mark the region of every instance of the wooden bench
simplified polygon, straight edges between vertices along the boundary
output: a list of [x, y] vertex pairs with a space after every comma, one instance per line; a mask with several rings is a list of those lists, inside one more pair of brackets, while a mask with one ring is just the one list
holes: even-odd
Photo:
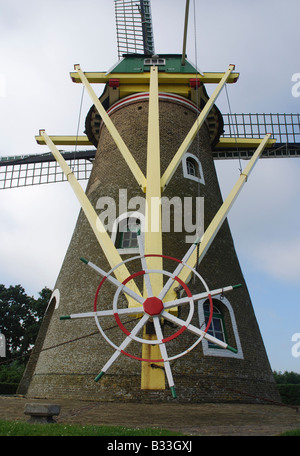
[[29, 403], [25, 405], [24, 414], [30, 416], [28, 422], [37, 423], [53, 423], [57, 422], [52, 417], [59, 415], [60, 411], [60, 405], [50, 404], [33, 403]]

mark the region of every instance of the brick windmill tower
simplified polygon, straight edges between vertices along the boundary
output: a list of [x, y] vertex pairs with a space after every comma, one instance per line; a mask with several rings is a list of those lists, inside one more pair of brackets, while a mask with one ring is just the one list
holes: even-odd
[[[226, 216], [261, 154], [273, 156], [275, 140], [265, 131], [262, 137], [222, 137], [227, 123], [214, 103], [225, 84], [237, 82], [239, 76], [232, 64], [224, 73], [202, 73], [186, 59], [185, 50], [189, 0], [186, 5], [183, 53], [176, 55], [156, 55], [154, 50], [150, 6], [147, 0], [133, 1], [115, 0], [120, 61], [106, 73], [85, 73], [78, 64], [71, 76], [74, 83], [82, 83], [94, 102], [87, 116], [85, 137], [51, 137], [42, 129], [36, 141], [48, 146], [63, 171], [82, 207], [32, 354], [18, 392], [37, 397], [67, 397], [105, 401], [117, 400], [128, 401], [165, 401], [177, 397], [180, 401], [211, 402], [237, 401], [250, 402], [259, 398], [278, 400], [278, 394], [245, 281], [238, 260]], [[89, 156], [93, 164], [86, 192], [80, 186], [74, 172], [55, 146], [62, 144], [94, 145], [97, 151]], [[215, 158], [231, 158], [236, 143], [240, 150], [239, 155], [250, 159], [227, 199], [223, 203], [214, 165]], [[100, 99], [91, 85], [106, 84]], [[205, 84], [217, 85], [211, 97], [207, 95]], [[271, 126], [265, 122], [260, 131]]]

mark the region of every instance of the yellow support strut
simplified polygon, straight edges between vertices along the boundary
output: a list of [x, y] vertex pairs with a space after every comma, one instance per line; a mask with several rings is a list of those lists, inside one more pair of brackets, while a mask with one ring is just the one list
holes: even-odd
[[[223, 223], [227, 216], [232, 206], [247, 180], [250, 174], [270, 139], [271, 135], [267, 134], [261, 142], [245, 169], [240, 175], [238, 180], [230, 193], [218, 211], [202, 237], [200, 243], [198, 259], [197, 256], [197, 248], [193, 253], [187, 262], [188, 265], [194, 268], [201, 262]], [[179, 275], [179, 278], [185, 282], [189, 280], [191, 271], [185, 267]]]
[[127, 163], [133, 175], [142, 189], [146, 188], [145, 187], [145, 177], [142, 172], [137, 163], [110, 118], [94, 91], [85, 75], [81, 69], [79, 65], [75, 65], [75, 69], [76, 69], [81, 80], [89, 94], [94, 104], [104, 123], [111, 135], [115, 142], [123, 157]]
[[[159, 113], [158, 76], [158, 68], [154, 66], [150, 71], [149, 111], [148, 122], [148, 133], [147, 150], [146, 205], [145, 240], [145, 254], [157, 254], [162, 255], [162, 238], [161, 215], [160, 160]], [[142, 362], [141, 381], [141, 389], [165, 389], [165, 375], [163, 369], [152, 368], [150, 362]], [[145, 359], [162, 359], [159, 345], [142, 344], [142, 357]], [[151, 291], [150, 292], [153, 296], [157, 296], [163, 287], [163, 278], [161, 274], [149, 274]], [[147, 268], [163, 270], [162, 257], [147, 257]], [[144, 329], [144, 338], [149, 340], [156, 339], [156, 336], [147, 334]]]
[[184, 155], [187, 151], [197, 134], [206, 119], [222, 89], [236, 65], [230, 65], [228, 69], [221, 80], [210, 98], [203, 109], [192, 127], [167, 168], [161, 179], [161, 187], [164, 189], [168, 184], [180, 163]]
[[[44, 130], [40, 130], [40, 134], [51, 151], [60, 166], [72, 188], [84, 212], [95, 235], [109, 263], [112, 268], [123, 262], [106, 230], [84, 191], [71, 170], [66, 162], [50, 138]], [[115, 277], [122, 283], [126, 278], [130, 276], [130, 273], [124, 264], [115, 270]], [[139, 290], [132, 280], [126, 286], [131, 289], [140, 296], [142, 295]], [[137, 307], [138, 303], [130, 297], [126, 295], [130, 306]]]

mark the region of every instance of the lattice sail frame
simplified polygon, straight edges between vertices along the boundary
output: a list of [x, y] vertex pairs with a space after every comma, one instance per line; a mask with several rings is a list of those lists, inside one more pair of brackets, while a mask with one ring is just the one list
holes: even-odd
[[115, 12], [117, 36], [118, 52], [119, 60], [123, 54], [138, 53], [152, 55], [155, 53], [154, 48], [154, 44], [152, 24], [151, 8], [149, 0], [115, 0]]
[[[41, 155], [32, 155], [13, 157], [8, 157], [0, 158], [0, 189], [8, 189], [29, 186], [62, 182], [68, 181], [51, 153]], [[70, 167], [78, 180], [88, 180], [93, 166], [95, 151], [83, 151], [75, 153], [73, 152], [63, 154]]]
[[222, 114], [224, 125], [224, 131], [219, 143], [213, 150], [213, 157], [215, 160], [234, 159], [249, 159], [252, 157], [254, 150], [251, 146], [251, 140], [261, 137], [270, 132], [277, 143], [273, 147], [265, 149], [260, 158], [295, 158], [300, 157], [300, 114], [293, 113], [289, 114], [267, 114], [263, 113], [249, 114], [241, 114], [233, 113], [231, 114]]
[[[300, 157], [300, 114], [266, 114], [262, 113], [250, 114], [222, 114], [224, 122], [224, 132], [220, 141], [212, 151], [214, 160], [241, 159], [250, 159], [255, 150], [251, 145], [247, 143], [248, 138], [256, 138], [260, 139], [269, 132], [276, 141], [275, 147], [265, 149], [260, 158], [295, 158]], [[0, 190], [19, 187], [62, 182], [67, 180], [51, 153], [37, 155], [13, 156], [0, 158]], [[78, 180], [88, 180], [91, 172], [96, 151], [96, 149], [73, 151], [61, 153], [70, 166]], [[82, 141], [88, 144], [86, 136]], [[78, 139], [74, 136], [74, 145]], [[222, 142], [223, 137], [228, 143]]]

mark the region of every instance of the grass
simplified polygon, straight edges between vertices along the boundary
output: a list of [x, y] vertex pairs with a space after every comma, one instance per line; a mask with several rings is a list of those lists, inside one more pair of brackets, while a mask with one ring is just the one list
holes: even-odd
[[[184, 435], [172, 431], [155, 428], [134, 429], [121, 426], [106, 426], [80, 425], [74, 424], [74, 425], [58, 423], [54, 424], [36, 424], [25, 422], [0, 420], [0, 436], [73, 436], [83, 436], [87, 437], [94, 436], [112, 437], [129, 436], [148, 436], [152, 437], [167, 436], [179, 436]], [[300, 429], [297, 429], [285, 432], [278, 436], [300, 436]]]
[[120, 426], [113, 426], [75, 425], [77, 424], [72, 425], [59, 423], [45, 424], [39, 424], [24, 422], [0, 420], [0, 436], [176, 436], [181, 435], [172, 431], [153, 428], [137, 429], [133, 429]]
[[294, 429], [296, 430], [287, 431], [279, 435], [284, 436], [300, 436], [300, 429]]

